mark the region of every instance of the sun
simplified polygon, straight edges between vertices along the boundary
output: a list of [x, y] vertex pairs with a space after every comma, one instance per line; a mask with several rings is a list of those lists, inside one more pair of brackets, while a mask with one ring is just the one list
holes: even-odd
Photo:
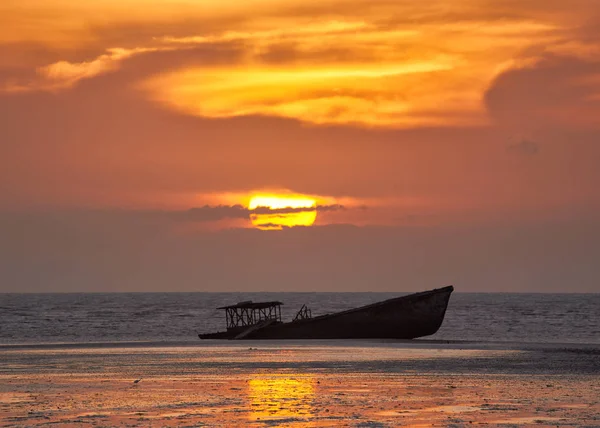
[[291, 195], [259, 194], [251, 197], [247, 208], [251, 211], [250, 219], [254, 227], [263, 230], [281, 230], [285, 227], [306, 226], [310, 226], [314, 224], [317, 216], [317, 200], [303, 195]]

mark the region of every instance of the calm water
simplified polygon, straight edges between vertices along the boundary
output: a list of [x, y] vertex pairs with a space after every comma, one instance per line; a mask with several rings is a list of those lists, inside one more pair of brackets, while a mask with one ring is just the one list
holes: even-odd
[[[132, 293], [122, 294], [109, 293], [105, 294], [0, 294], [0, 344], [67, 342], [170, 341], [197, 341], [196, 332], [208, 332], [224, 329], [224, 315], [215, 307], [245, 300], [279, 300], [285, 303], [282, 309], [283, 320], [291, 320], [299, 308], [306, 303], [312, 310], [313, 316], [342, 310], [398, 296], [391, 293]], [[600, 344], [600, 294], [491, 294], [453, 293], [442, 329], [430, 339], [499, 342], [552, 343], [579, 343]]]

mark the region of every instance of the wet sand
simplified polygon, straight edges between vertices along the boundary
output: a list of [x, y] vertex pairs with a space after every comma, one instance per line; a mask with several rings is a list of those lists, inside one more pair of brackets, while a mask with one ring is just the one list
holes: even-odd
[[0, 426], [66, 425], [115, 426], [276, 426], [323, 427], [464, 426], [482, 424], [500, 426], [600, 426], [600, 349], [596, 347], [572, 347], [544, 346], [534, 347], [420, 343], [375, 343], [355, 342], [329, 346], [319, 343], [237, 343], [229, 345], [176, 346], [82, 346], [0, 347]]

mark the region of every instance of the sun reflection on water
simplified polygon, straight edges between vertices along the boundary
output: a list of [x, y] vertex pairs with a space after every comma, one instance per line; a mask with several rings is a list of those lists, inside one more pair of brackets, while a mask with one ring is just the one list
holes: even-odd
[[284, 419], [302, 422], [302, 426], [313, 426], [310, 420], [313, 416], [312, 406], [315, 393], [315, 378], [310, 375], [287, 376], [271, 375], [260, 375], [252, 378], [248, 381], [248, 394], [251, 410], [249, 417], [252, 420], [279, 420]]

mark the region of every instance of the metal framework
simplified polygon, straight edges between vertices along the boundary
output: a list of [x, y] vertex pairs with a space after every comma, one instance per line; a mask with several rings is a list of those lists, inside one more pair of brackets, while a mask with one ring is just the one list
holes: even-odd
[[298, 312], [293, 320], [294, 321], [302, 320], [311, 318], [312, 316], [311, 310], [304, 304]]
[[241, 302], [235, 305], [217, 308], [225, 310], [226, 314], [226, 319], [227, 329], [231, 329], [249, 326], [257, 324], [266, 320], [273, 320], [281, 322], [281, 306], [283, 303], [277, 301], [269, 302], [260, 302], [254, 303], [250, 300], [245, 302]]

